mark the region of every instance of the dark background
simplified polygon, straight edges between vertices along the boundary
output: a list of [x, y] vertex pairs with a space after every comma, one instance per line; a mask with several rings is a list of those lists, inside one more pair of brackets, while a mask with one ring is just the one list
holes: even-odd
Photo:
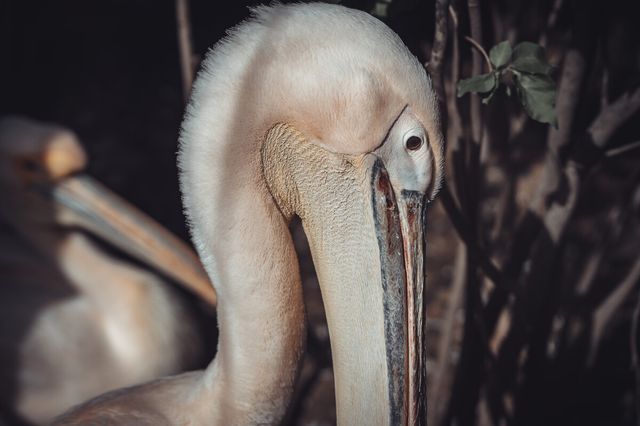
[[[175, 4], [171, 1], [132, 0], [78, 1], [3, 1], [0, 5], [0, 115], [19, 114], [63, 125], [76, 132], [89, 153], [89, 173], [187, 241], [178, 187], [175, 160], [178, 131], [184, 107], [176, 33]], [[635, 424], [638, 400], [629, 340], [632, 314], [637, 300], [637, 284], [610, 324], [594, 367], [584, 366], [588, 332], [566, 347], [563, 356], [528, 369], [524, 374], [541, 378], [542, 383], [524, 387], [523, 393], [539, 413], [528, 420], [511, 416], [508, 424]], [[607, 213], [617, 205], [624, 212], [632, 208], [623, 195], [630, 178], [640, 167], [639, 149], [598, 163], [588, 176], [553, 266], [554, 288], [565, 289], [549, 296], [567, 317], [583, 318], [588, 331], [590, 314], [616, 286], [640, 251], [637, 210], [633, 211], [621, 238], [615, 241], [590, 294], [578, 299], [568, 290], [584, 268], [586, 258], [607, 237]], [[607, 95], [611, 101], [640, 83], [640, 34], [635, 1], [616, 0], [605, 2], [564, 2], [554, 27], [550, 29], [547, 52], [552, 63], [557, 66], [568, 46], [577, 46], [588, 52], [588, 67], [573, 128], [585, 130], [600, 108], [602, 72], [608, 70]], [[507, 164], [508, 178], [523, 183], [543, 160], [548, 126], [528, 120], [516, 141], [505, 136], [504, 124], [519, 113], [518, 105], [503, 96], [483, 110], [497, 158]], [[457, 238], [439, 203], [431, 210], [429, 261], [429, 316], [435, 325], [429, 354], [434, 359], [438, 346], [438, 325], [446, 315]], [[503, 38], [510, 28], [517, 28], [519, 40], [538, 40], [554, 1], [513, 2], [484, 0], [482, 4], [483, 44], [487, 49]], [[226, 31], [249, 15], [248, 6], [258, 2], [191, 0], [191, 18], [195, 54], [203, 55]], [[385, 19], [423, 63], [428, 60], [434, 29], [434, 2], [394, 1]], [[333, 410], [330, 376], [319, 377], [324, 387], [315, 391], [316, 407], [305, 419], [333, 420], [326, 412]], [[640, 139], [640, 118], [637, 113], [614, 133], [610, 146], [620, 146]], [[498, 260], [509, 244], [505, 236], [486, 242]], [[317, 292], [311, 291], [310, 320], [323, 323]], [[470, 48], [461, 40], [462, 78], [470, 75]], [[309, 259], [302, 248], [303, 273], [310, 289], [315, 288]], [[380, 1], [345, 1], [341, 3], [369, 11]], [[458, 4], [461, 36], [469, 33], [464, 5]], [[461, 351], [463, 336], [462, 325], [456, 327], [454, 353]], [[482, 192], [487, 207], [496, 201], [489, 184]], [[326, 356], [327, 343], [323, 341], [315, 348], [318, 357]], [[463, 103], [461, 114], [465, 128], [470, 117]], [[490, 213], [479, 221], [481, 227], [491, 225]], [[523, 191], [533, 191], [539, 183], [533, 179]], [[518, 205], [507, 222], [517, 223]], [[463, 404], [450, 410], [470, 410]], [[503, 234], [514, 229], [507, 224]]]

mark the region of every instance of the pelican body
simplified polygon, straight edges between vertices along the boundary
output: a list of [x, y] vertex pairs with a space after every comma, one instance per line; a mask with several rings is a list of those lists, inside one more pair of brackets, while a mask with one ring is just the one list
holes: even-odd
[[304, 308], [296, 256], [287, 226], [293, 216], [299, 216], [307, 236], [318, 275], [329, 328], [335, 379], [338, 423], [346, 425], [424, 424], [426, 419], [424, 273], [424, 233], [426, 204], [436, 194], [441, 177], [442, 137], [434, 92], [424, 68], [389, 28], [366, 13], [334, 5], [315, 3], [256, 7], [251, 18], [230, 31], [209, 53], [196, 80], [181, 131], [179, 160], [183, 197], [195, 245], [218, 294], [219, 351], [207, 369], [106, 395], [82, 405], [61, 418], [58, 424], [82, 424], [94, 420], [117, 424], [224, 425], [278, 424], [290, 400], [304, 346]]
[[118, 247], [147, 265], [179, 265], [170, 276], [213, 293], [205, 273], [197, 268], [197, 259], [184, 244], [152, 221], [82, 173], [86, 163], [86, 154], [74, 134], [59, 127], [17, 117], [4, 117], [0, 122], [0, 395], [1, 411], [9, 411], [11, 416], [33, 424], [45, 424], [68, 408], [107, 391], [195, 368], [202, 360], [204, 349], [196, 318], [183, 296], [164, 278], [147, 268], [113, 255], [113, 246]]

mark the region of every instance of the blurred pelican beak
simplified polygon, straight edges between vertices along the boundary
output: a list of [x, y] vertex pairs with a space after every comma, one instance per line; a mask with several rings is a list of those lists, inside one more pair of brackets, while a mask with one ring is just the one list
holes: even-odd
[[91, 178], [85, 175], [77, 175], [62, 179], [46, 189], [56, 205], [59, 220], [63, 225], [77, 227], [87, 231], [136, 259], [164, 273], [213, 306], [216, 304], [216, 294], [197, 256], [189, 246], [152, 219]]
[[389, 382], [390, 424], [408, 425], [426, 425], [426, 361], [425, 328], [426, 314], [424, 296], [424, 262], [425, 194], [414, 191], [402, 191], [398, 194], [392, 187], [387, 173], [381, 161], [376, 161], [373, 172], [373, 184], [374, 218], [381, 257], [387, 366]]

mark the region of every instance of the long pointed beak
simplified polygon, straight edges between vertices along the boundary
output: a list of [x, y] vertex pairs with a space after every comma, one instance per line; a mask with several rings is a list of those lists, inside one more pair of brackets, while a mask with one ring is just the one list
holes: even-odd
[[155, 221], [88, 176], [73, 176], [60, 181], [48, 191], [56, 204], [58, 219], [62, 225], [75, 226], [88, 231], [140, 261], [160, 271], [178, 282], [213, 306], [216, 304], [216, 294], [197, 256], [190, 247]]
[[400, 219], [403, 243], [407, 293], [406, 300], [408, 351], [408, 425], [421, 425], [426, 424], [426, 350], [425, 339], [426, 313], [424, 296], [424, 240], [423, 236], [425, 219], [424, 210], [425, 195], [412, 191], [402, 191], [399, 202]]
[[380, 249], [385, 313], [385, 334], [389, 387], [390, 423], [406, 425], [426, 425], [426, 364], [425, 323], [426, 315], [424, 295], [424, 257], [425, 195], [414, 191], [406, 191], [396, 194], [392, 187], [385, 169], [381, 162], [376, 162], [373, 174], [374, 213]]

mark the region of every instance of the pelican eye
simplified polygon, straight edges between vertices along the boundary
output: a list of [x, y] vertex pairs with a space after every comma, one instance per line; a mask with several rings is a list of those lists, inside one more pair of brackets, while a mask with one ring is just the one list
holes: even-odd
[[414, 151], [418, 150], [422, 145], [423, 143], [422, 139], [418, 136], [410, 136], [405, 142], [405, 146], [407, 150]]

